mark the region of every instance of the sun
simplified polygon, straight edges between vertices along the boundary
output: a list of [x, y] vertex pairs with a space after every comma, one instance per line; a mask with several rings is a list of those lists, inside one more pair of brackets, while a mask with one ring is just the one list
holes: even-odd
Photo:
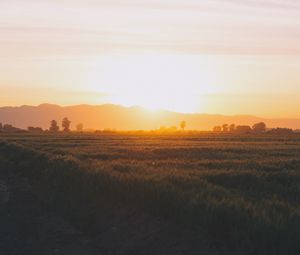
[[119, 104], [126, 106], [140, 105], [152, 111], [163, 109], [172, 111], [189, 113], [203, 110], [203, 96], [214, 89], [214, 82], [215, 75], [212, 70], [210, 61], [204, 57], [201, 58], [188, 55], [171, 55], [149, 54], [135, 54], [137, 55], [113, 56], [100, 59], [97, 67], [97, 71], [92, 72], [90, 79], [89, 86], [98, 92], [104, 92], [110, 95], [108, 99], [110, 103]]

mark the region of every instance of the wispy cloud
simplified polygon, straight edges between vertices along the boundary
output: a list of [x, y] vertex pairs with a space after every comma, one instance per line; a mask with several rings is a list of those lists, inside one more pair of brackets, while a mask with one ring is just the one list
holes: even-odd
[[[270, 114], [278, 114], [283, 105], [288, 106], [282, 114], [288, 116], [288, 109], [295, 105], [291, 113], [296, 116], [299, 103], [295, 97], [285, 96], [289, 94], [299, 94], [300, 16], [300, 0], [61, 0], [0, 0], [0, 104], [9, 104], [51, 102], [63, 104], [87, 102], [92, 103], [109, 101], [108, 96], [100, 93], [122, 92], [120, 101], [124, 102], [126, 91], [130, 99], [140, 102], [148, 98], [150, 94], [156, 99], [158, 90], [161, 98], [177, 106], [179, 101], [190, 101], [193, 96], [207, 90], [219, 91], [223, 99], [215, 98], [207, 110], [224, 112], [239, 109], [253, 111], [256, 115], [269, 105]], [[268, 96], [271, 91], [280, 95], [281, 103], [276, 104], [277, 98]], [[233, 93], [239, 93], [244, 96], [227, 96]], [[256, 100], [256, 95], [263, 95]], [[239, 102], [233, 104], [234, 99]], [[183, 98], [186, 93], [189, 97]], [[145, 93], [147, 98], [142, 98]], [[220, 108], [214, 108], [218, 104]]]
[[300, 1], [286, 0], [207, 0], [202, 1], [190, 0], [77, 0], [63, 0], [57, 1], [51, 0], [2, 0], [0, 4], [0, 56], [25, 55], [64, 55], [100, 54], [104, 51], [127, 50], [152, 50], [218, 54], [256, 54], [291, 55], [300, 54]]

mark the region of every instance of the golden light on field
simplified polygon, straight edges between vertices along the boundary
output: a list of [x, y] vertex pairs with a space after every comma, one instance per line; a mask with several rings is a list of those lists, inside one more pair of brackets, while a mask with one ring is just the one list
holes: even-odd
[[128, 106], [139, 105], [152, 110], [163, 109], [182, 112], [195, 112], [202, 111], [204, 106], [202, 98], [204, 94], [216, 92], [217, 75], [218, 71], [211, 59], [205, 56], [195, 57], [187, 55], [163, 55], [150, 54], [138, 54], [130, 55], [102, 57], [98, 62], [95, 69], [89, 75], [88, 82], [90, 90], [97, 91], [105, 91], [109, 96], [109, 102]]

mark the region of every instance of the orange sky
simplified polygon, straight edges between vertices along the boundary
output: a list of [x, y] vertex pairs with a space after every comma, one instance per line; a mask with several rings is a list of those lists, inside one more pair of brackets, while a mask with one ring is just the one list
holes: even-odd
[[0, 105], [38, 104], [48, 102], [65, 105], [83, 103], [97, 104], [112, 103], [127, 105], [141, 105], [153, 109], [162, 108], [183, 112], [197, 112], [231, 114], [251, 114], [267, 117], [300, 117], [300, 1], [294, 0], [101, 0], [1, 0], [0, 8]]

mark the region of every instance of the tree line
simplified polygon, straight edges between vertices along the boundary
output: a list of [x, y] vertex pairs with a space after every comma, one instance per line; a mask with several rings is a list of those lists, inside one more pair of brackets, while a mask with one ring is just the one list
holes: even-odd
[[[62, 130], [61, 131], [67, 133], [71, 131], [70, 127], [71, 125], [71, 121], [66, 117], [64, 118], [63, 118], [61, 126]], [[49, 133], [50, 132], [59, 132], [60, 130], [60, 126], [59, 128], [58, 123], [56, 120], [52, 120], [50, 123]], [[80, 123], [76, 125], [76, 131], [78, 132], [82, 132], [83, 130], [83, 125], [84, 124]]]
[[293, 133], [293, 130], [288, 128], [277, 128], [267, 129], [266, 123], [262, 122], [258, 122], [260, 123], [255, 123], [252, 127], [248, 125], [222, 124], [224, 125], [213, 127], [213, 132], [218, 133], [260, 133], [279, 134], [286, 134]]
[[[43, 128], [39, 127], [37, 127], [29, 126], [27, 129], [28, 132], [49, 132], [54, 133], [59, 132], [61, 131], [66, 133], [71, 132], [71, 121], [66, 117], [62, 119], [61, 125], [61, 129], [56, 120], [52, 120], [50, 123], [50, 125], [49, 129], [44, 130]], [[24, 132], [27, 131], [22, 129], [12, 126], [14, 125], [8, 124], [4, 124], [0, 123], [0, 132]], [[83, 125], [84, 124], [80, 123], [76, 125], [76, 131], [78, 132], [82, 132], [83, 130]]]
[[267, 128], [265, 123], [264, 122], [261, 122], [254, 124], [252, 127], [248, 125], [240, 125], [236, 126], [235, 124], [224, 124], [221, 126], [215, 126], [213, 129], [214, 132], [253, 132], [265, 132]]
[[[260, 123], [255, 123], [252, 127], [248, 125], [225, 124], [213, 127], [212, 132], [217, 133], [241, 133], [246, 134], [257, 133], [280, 134], [289, 134], [295, 132], [291, 129], [287, 128], [276, 128], [268, 129], [264, 122], [258, 122]], [[71, 121], [66, 117], [61, 120], [61, 128], [56, 120], [52, 120], [50, 123], [49, 129], [44, 130], [40, 127], [36, 127], [30, 126], [27, 129], [28, 132], [45, 132], [56, 133], [60, 132], [67, 133], [71, 132]], [[26, 132], [26, 131], [9, 124], [4, 124], [0, 123], [0, 132]], [[169, 127], [162, 126], [155, 132], [166, 133], [171, 133], [178, 132], [177, 126], [173, 126]], [[183, 120], [178, 125], [182, 132], [184, 132], [187, 126], [187, 122]], [[84, 131], [82, 122], [76, 125], [75, 130], [78, 132], [82, 132]]]

